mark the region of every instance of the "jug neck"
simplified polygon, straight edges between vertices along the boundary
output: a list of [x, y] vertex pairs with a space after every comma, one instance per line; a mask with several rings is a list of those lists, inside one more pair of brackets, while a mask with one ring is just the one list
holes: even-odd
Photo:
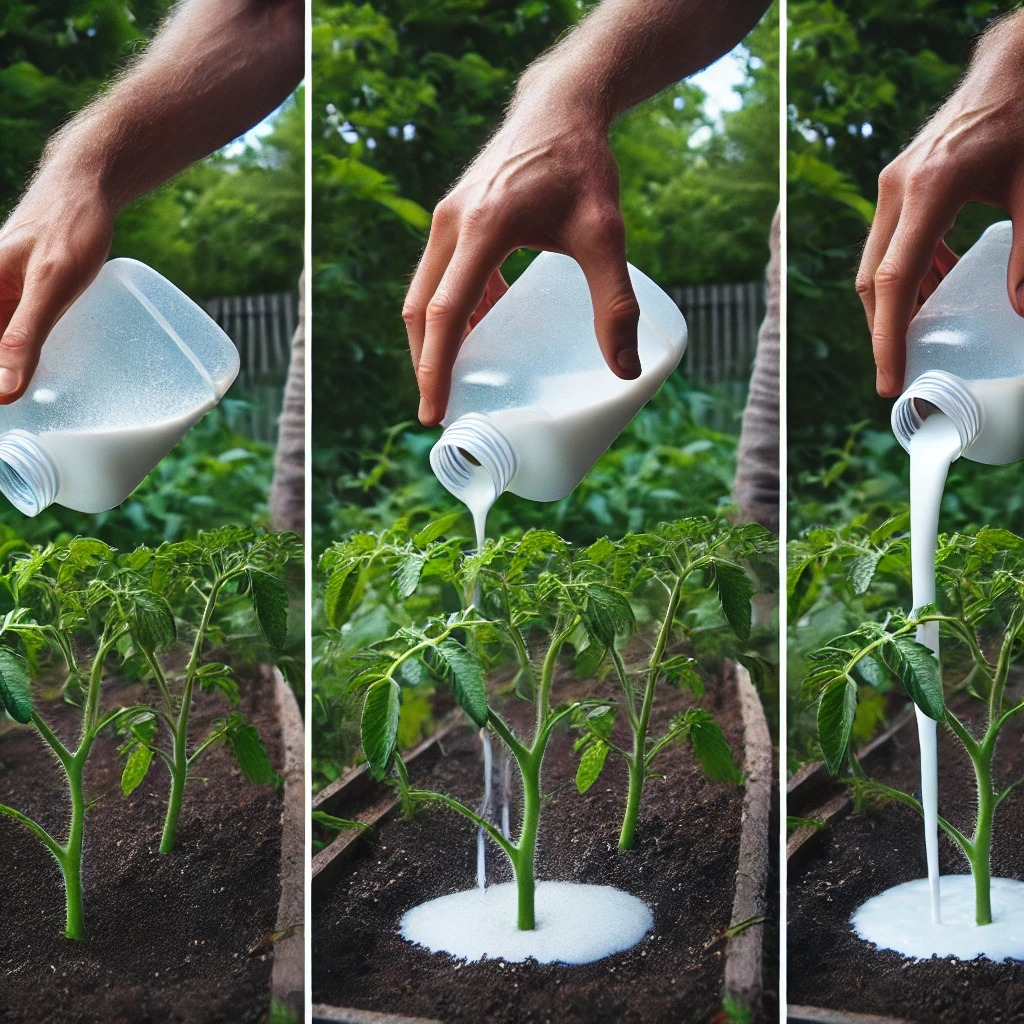
[[904, 391], [893, 407], [891, 421], [893, 431], [902, 446], [909, 451], [910, 440], [920, 428], [929, 413], [930, 406], [947, 416], [954, 424], [960, 436], [961, 444], [960, 456], [976, 441], [981, 432], [984, 419], [981, 405], [962, 378], [945, 371], [927, 371], [916, 378]]
[[507, 489], [517, 469], [516, 454], [507, 438], [488, 417], [476, 413], [468, 413], [447, 427], [430, 452], [430, 464], [437, 478], [448, 491], [463, 500], [472, 492], [489, 483], [495, 498]]
[[0, 434], [0, 491], [19, 511], [28, 516], [36, 516], [55, 501], [60, 485], [57, 465], [35, 435], [20, 429], [12, 429]]

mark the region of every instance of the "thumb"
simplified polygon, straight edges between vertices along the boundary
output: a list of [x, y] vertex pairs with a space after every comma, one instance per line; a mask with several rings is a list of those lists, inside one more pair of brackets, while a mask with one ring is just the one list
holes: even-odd
[[598, 342], [606, 362], [616, 376], [630, 380], [640, 376], [641, 367], [637, 346], [639, 307], [629, 275], [625, 255], [625, 229], [617, 209], [615, 218], [603, 226], [601, 237], [584, 242], [576, 256], [590, 288], [594, 314], [594, 324]]
[[10, 404], [22, 396], [30, 384], [38, 363], [42, 346], [57, 321], [76, 296], [66, 282], [52, 273], [30, 273], [17, 306], [0, 340], [0, 405]]

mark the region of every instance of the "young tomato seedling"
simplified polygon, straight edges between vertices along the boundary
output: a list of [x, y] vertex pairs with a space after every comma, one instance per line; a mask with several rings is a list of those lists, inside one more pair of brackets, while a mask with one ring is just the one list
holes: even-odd
[[[287, 638], [288, 593], [283, 577], [285, 565], [298, 554], [298, 538], [290, 534], [270, 534], [232, 527], [199, 534], [194, 539], [165, 544], [154, 551], [143, 549], [129, 556], [129, 563], [148, 583], [147, 599], [135, 609], [138, 627], [134, 637], [158, 694], [155, 708], [124, 717], [121, 725], [127, 739], [121, 750], [126, 757], [121, 789], [127, 796], [144, 780], [155, 756], [161, 759], [169, 771], [171, 783], [160, 849], [163, 854], [173, 852], [186, 784], [196, 763], [216, 744], [226, 740], [245, 777], [252, 783], [273, 784], [277, 779], [255, 726], [237, 711], [214, 723], [212, 730], [190, 750], [189, 722], [195, 688], [220, 690], [232, 706], [239, 702], [239, 687], [229, 664], [204, 658], [215, 641], [227, 642], [217, 624], [238, 608], [238, 594], [254, 616], [262, 638], [272, 649], [283, 649]], [[171, 651], [180, 634], [190, 635], [189, 653], [183, 673], [175, 676], [159, 653]]]
[[[693, 649], [695, 630], [685, 624], [685, 608], [698, 606], [713, 588], [727, 624], [737, 639], [748, 640], [751, 628], [751, 599], [756, 588], [743, 563], [766, 560], [776, 549], [775, 539], [757, 524], [727, 528], [711, 519], [694, 518], [663, 525], [649, 533], [628, 535], [617, 544], [603, 538], [584, 552], [604, 579], [595, 578], [589, 597], [611, 603], [618, 587], [631, 593], [636, 601], [642, 600], [648, 614], [657, 624], [657, 638], [651, 652], [630, 667], [618, 639], [632, 627], [632, 610], [625, 604], [618, 619], [626, 625], [626, 630], [614, 629], [615, 615], [595, 619], [600, 658], [609, 657], [620, 689], [620, 698], [577, 712], [574, 724], [583, 732], [575, 747], [582, 754], [575, 782], [583, 794], [598, 780], [609, 755], [621, 757], [628, 766], [629, 786], [619, 842], [620, 850], [633, 849], [644, 786], [657, 756], [671, 744], [688, 739], [704, 772], [713, 780], [739, 783], [743, 780], [724, 735], [707, 710], [695, 706], [676, 716], [667, 731], [659, 737], [650, 736], [650, 723], [659, 681], [686, 687], [699, 699], [705, 691], [697, 659], [678, 651], [678, 643], [685, 638]], [[628, 749], [617, 744], [612, 736], [619, 710], [623, 712], [633, 741]], [[586, 658], [591, 633], [577, 644], [577, 656]]]
[[[990, 857], [995, 811], [1024, 779], [997, 785], [996, 749], [999, 736], [1010, 721], [1024, 711], [1024, 701], [1010, 684], [1010, 670], [1020, 657], [1024, 618], [1024, 540], [1003, 530], [983, 529], [976, 536], [958, 535], [940, 538], [937, 560], [938, 604], [919, 609], [914, 618], [891, 612], [883, 623], [869, 621], [823, 645], [810, 655], [803, 688], [806, 697], [817, 699], [818, 738], [829, 769], [834, 776], [849, 770], [849, 780], [861, 794], [897, 800], [923, 813], [917, 797], [868, 778], [849, 745], [860, 701], [870, 700], [872, 693], [898, 684], [925, 715], [945, 725], [965, 750], [971, 762], [977, 789], [977, 810], [972, 829], [962, 829], [940, 816], [939, 825], [965, 856], [974, 879], [976, 923], [983, 926], [992, 922]], [[909, 552], [906, 540], [884, 530], [872, 536], [865, 531], [845, 531], [842, 536], [828, 536], [824, 530], [792, 550], [791, 585], [808, 586], [807, 573], [820, 577], [814, 586], [865, 594], [880, 567], [887, 573], [909, 575]], [[946, 681], [930, 650], [913, 639], [918, 624], [938, 623]]]

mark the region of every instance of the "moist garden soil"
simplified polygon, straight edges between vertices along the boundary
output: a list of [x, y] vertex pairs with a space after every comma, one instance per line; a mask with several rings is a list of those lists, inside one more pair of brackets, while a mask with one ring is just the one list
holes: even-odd
[[[658, 774], [645, 788], [634, 851], [623, 853], [616, 848], [626, 795], [626, 766], [610, 757], [604, 772], [584, 797], [576, 792], [572, 734], [559, 729], [548, 747], [542, 781], [546, 802], [542, 812], [536, 878], [615, 886], [644, 900], [654, 910], [655, 928], [634, 948], [588, 965], [510, 963], [500, 959], [468, 963], [412, 945], [398, 935], [399, 920], [405, 911], [428, 900], [476, 885], [476, 829], [459, 816], [441, 808], [420, 809], [412, 819], [393, 815], [361, 838], [354, 856], [339, 878], [313, 893], [313, 1003], [439, 1019], [448, 1024], [539, 1024], [546, 1021], [629, 1024], [710, 1022], [722, 1008], [725, 938], [731, 914], [740, 835], [742, 788], [706, 780], [687, 745], [672, 746], [652, 766]], [[452, 794], [475, 808], [482, 792], [480, 740], [469, 725], [445, 737], [443, 745], [409, 767], [413, 785]], [[705, 702], [723, 728], [739, 765], [743, 757], [742, 724], [732, 685], [711, 680]], [[659, 736], [690, 699], [665, 686], [654, 707], [652, 735]], [[513, 697], [500, 706], [521, 734], [528, 733], [532, 706]], [[488, 883], [512, 880], [505, 856], [490, 844], [488, 851]], [[565, 701], [595, 690], [568, 677], [555, 683], [556, 700]], [[517, 776], [513, 775], [513, 823], [516, 818]]]
[[[861, 940], [850, 927], [851, 915], [868, 899], [897, 884], [928, 876], [921, 819], [911, 808], [891, 802], [863, 813], [852, 813], [834, 822], [815, 836], [811, 854], [796, 867], [791, 866], [788, 885], [788, 997], [789, 1003], [884, 1015], [927, 1024], [954, 1022], [1018, 1022], [1024, 1019], [1024, 963], [948, 958], [914, 961]], [[976, 806], [976, 791], [972, 766], [960, 743], [944, 727], [939, 727], [940, 813], [970, 835]], [[996, 811], [992, 852], [992, 877], [1024, 878], [1024, 791], [1012, 793]], [[919, 793], [919, 758], [916, 728], [912, 722], [864, 761], [868, 776], [913, 793]], [[996, 754], [994, 780], [998, 789], [1024, 776], [1024, 726], [1019, 717], [1002, 730]], [[940, 863], [942, 874], [968, 874], [969, 867], [950, 840], [940, 833]], [[961, 720], [975, 721], [975, 735], [983, 731], [983, 706], [976, 700], [964, 699], [953, 702]], [[1007, 700], [1023, 699], [1016, 693]]]
[[[247, 784], [228, 750], [218, 746], [200, 760], [185, 793], [175, 853], [158, 853], [169, 782], [164, 764], [156, 758], [145, 781], [128, 797], [122, 797], [117, 737], [104, 733], [93, 748], [84, 778], [88, 810], [83, 868], [87, 938], [79, 943], [64, 938], [64, 896], [58, 867], [39, 842], [14, 820], [0, 817], [0, 862], [3, 866], [0, 918], [0, 1019], [6, 1024], [150, 1024], [243, 1024], [265, 1020], [269, 1008], [273, 933], [280, 894], [281, 797], [273, 787]], [[61, 838], [68, 809], [60, 767], [33, 729], [6, 725], [0, 732], [0, 801], [26, 812]], [[242, 673], [240, 710], [255, 723], [278, 770], [282, 752], [270, 674], [253, 669]], [[195, 738], [227, 710], [223, 697], [196, 693], [190, 731]], [[43, 713], [66, 741], [74, 738], [80, 713], [57, 699]], [[104, 707], [144, 699], [140, 686], [107, 686]]]

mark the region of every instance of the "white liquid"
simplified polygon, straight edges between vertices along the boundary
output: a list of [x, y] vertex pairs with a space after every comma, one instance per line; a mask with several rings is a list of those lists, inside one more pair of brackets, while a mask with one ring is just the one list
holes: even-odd
[[[949, 467], [960, 453], [961, 443], [957, 429], [946, 416], [936, 413], [927, 418], [910, 442], [910, 485], [913, 606], [916, 610], [935, 601], [935, 561], [940, 503]], [[941, 922], [940, 885], [938, 853], [938, 779], [937, 724], [915, 707], [920, 749], [921, 792], [930, 896], [931, 920], [936, 925]], [[939, 657], [938, 623], [926, 623], [917, 628], [916, 639]]]
[[654, 925], [651, 908], [635, 897], [611, 887], [560, 882], [540, 882], [536, 887], [536, 928], [525, 932], [517, 928], [517, 895], [515, 883], [505, 883], [436, 898], [406, 912], [400, 921], [400, 934], [409, 942], [468, 961], [499, 959], [517, 963], [531, 958], [542, 964], [552, 963], [579, 964], [590, 963], [635, 946]]
[[57, 464], [60, 484], [55, 501], [63, 506], [80, 512], [97, 513], [115, 507], [125, 499], [205, 412], [204, 408], [187, 417], [149, 426], [91, 431], [61, 431], [40, 434], [37, 439]]
[[[491, 741], [486, 728], [482, 728], [479, 733], [482, 745], [484, 773], [484, 794], [480, 813], [481, 817], [489, 820], [491, 801], [493, 762], [493, 753]], [[486, 846], [487, 834], [482, 826], [478, 826], [477, 845], [477, 886], [482, 889], [486, 887]]]
[[931, 898], [928, 882], [922, 879], [898, 885], [867, 901], [853, 916], [852, 925], [859, 936], [883, 949], [890, 949], [916, 960], [952, 956], [966, 961], [981, 956], [997, 962], [1007, 959], [1024, 960], [1024, 882], [1000, 878], [991, 879], [993, 923], [982, 927], [975, 925], [975, 894], [973, 878], [969, 875], [949, 875], [944, 879], [942, 894], [943, 924], [931, 922], [928, 915]]

